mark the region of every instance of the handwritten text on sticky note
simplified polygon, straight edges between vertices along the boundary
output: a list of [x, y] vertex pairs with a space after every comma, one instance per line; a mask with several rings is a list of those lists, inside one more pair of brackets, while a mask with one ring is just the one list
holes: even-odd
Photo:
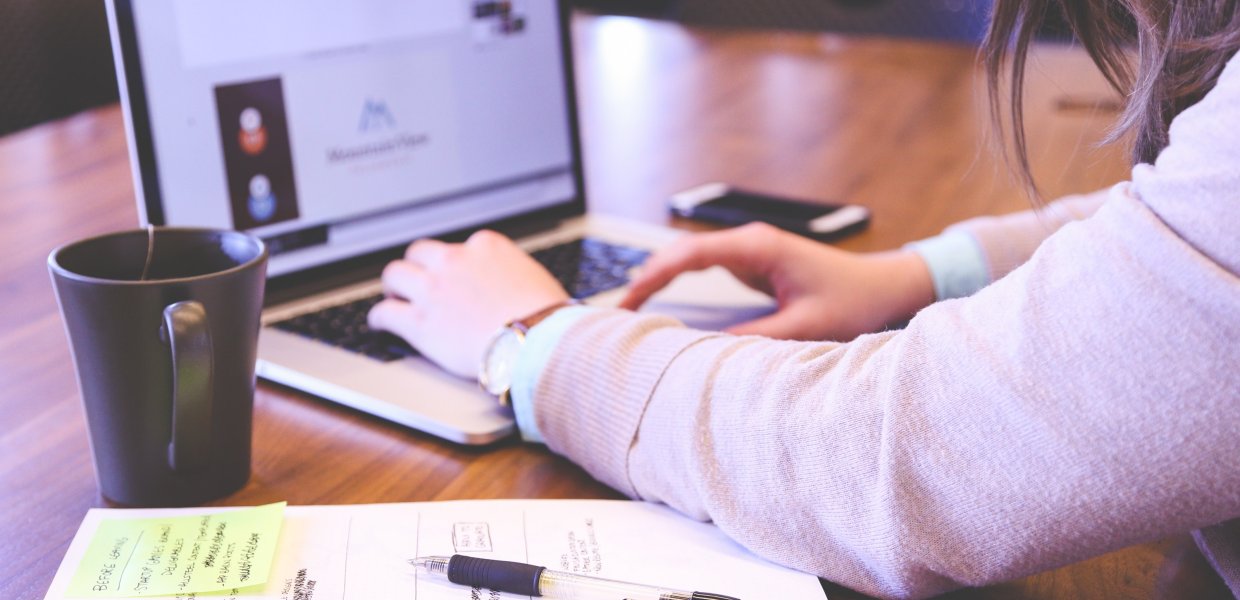
[[74, 597], [123, 597], [177, 595], [209, 592], [262, 585], [267, 581], [286, 502], [242, 510], [161, 518], [125, 519], [106, 519], [101, 521], [70, 585], [67, 595]]

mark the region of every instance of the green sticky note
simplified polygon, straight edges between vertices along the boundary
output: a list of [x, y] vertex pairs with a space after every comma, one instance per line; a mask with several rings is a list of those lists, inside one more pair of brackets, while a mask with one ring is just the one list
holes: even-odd
[[212, 592], [261, 585], [267, 581], [283, 519], [285, 502], [253, 508], [208, 514], [182, 515], [163, 518], [107, 519], [101, 521], [69, 587], [67, 596], [84, 598], [162, 596]]

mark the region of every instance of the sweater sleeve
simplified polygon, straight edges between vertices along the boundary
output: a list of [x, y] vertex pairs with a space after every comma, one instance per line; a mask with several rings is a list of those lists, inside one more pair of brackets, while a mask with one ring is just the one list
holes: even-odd
[[1027, 260], [1042, 241], [1068, 222], [1085, 218], [1093, 214], [1106, 198], [1106, 189], [1092, 194], [1065, 197], [1040, 210], [1032, 210], [1003, 216], [974, 218], [949, 227], [941, 235], [910, 243], [904, 247], [918, 253], [925, 262], [930, 272], [937, 301], [969, 296], [1003, 276]]
[[945, 230], [945, 234], [964, 233], [970, 235], [977, 244], [985, 260], [988, 282], [997, 281], [1028, 260], [1043, 241], [1067, 223], [1089, 217], [1100, 207], [1109, 195], [1109, 190], [1100, 190], [1089, 194], [1068, 196], [1051, 203], [1039, 210], [1030, 210], [1007, 215], [978, 217], [955, 224]]
[[1007, 276], [968, 298], [938, 302], [919, 313], [904, 330], [863, 336], [848, 344], [791, 342], [691, 331], [667, 319], [604, 310], [582, 318], [561, 339], [537, 384], [535, 416], [550, 448], [574, 459], [601, 480], [636, 498], [666, 503], [693, 517], [711, 521], [754, 552], [777, 562], [884, 597], [925, 597], [958, 587], [1008, 580], [1126, 546], [1240, 517], [1240, 453], [1236, 452], [1240, 389], [1240, 281], [1236, 274], [1240, 139], [1226, 133], [1240, 130], [1240, 68], [1233, 64], [1214, 94], [1181, 116], [1191, 126], [1173, 127], [1171, 160], [1140, 169], [1135, 185], [1118, 185], [1093, 217], [1063, 226]]

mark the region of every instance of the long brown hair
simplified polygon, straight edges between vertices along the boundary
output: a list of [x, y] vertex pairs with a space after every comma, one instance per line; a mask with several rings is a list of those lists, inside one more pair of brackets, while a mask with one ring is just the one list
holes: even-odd
[[[1028, 48], [1050, 11], [1059, 11], [1111, 86], [1125, 98], [1123, 111], [1107, 142], [1131, 139], [1133, 162], [1152, 162], [1169, 142], [1168, 129], [1172, 118], [1201, 99], [1215, 84], [1222, 69], [1240, 45], [1240, 0], [994, 0], [991, 26], [981, 49], [989, 85], [992, 115], [1001, 140], [1006, 126], [1011, 127], [1012, 155], [1016, 173], [1036, 197], [1036, 189], [1030, 171], [1023, 120], [1023, 81]], [[1005, 67], [1010, 78], [1008, 96], [1010, 123], [1003, 123]]]

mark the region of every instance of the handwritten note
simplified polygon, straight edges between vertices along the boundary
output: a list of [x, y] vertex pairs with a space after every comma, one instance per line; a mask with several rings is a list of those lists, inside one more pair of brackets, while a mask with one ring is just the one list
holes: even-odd
[[243, 510], [135, 519], [105, 519], [100, 522], [65, 595], [71, 597], [132, 597], [185, 595], [251, 587], [266, 584], [283, 520], [285, 502]]

